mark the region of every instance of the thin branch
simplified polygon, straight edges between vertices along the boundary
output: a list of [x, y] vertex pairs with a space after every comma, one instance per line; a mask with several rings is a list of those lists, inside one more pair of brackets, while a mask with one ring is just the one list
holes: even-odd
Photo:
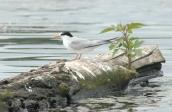
[[[158, 48], [154, 48], [152, 51], [145, 55], [136, 59], [130, 62], [133, 63], [139, 60], [149, 56], [152, 54], [153, 54], [153, 52]], [[124, 53], [122, 53], [117, 56], [110, 59], [108, 60], [112, 60], [122, 56], [126, 54]], [[106, 61], [108, 61], [107, 59]]]
[[152, 51], [145, 55], [136, 59], [130, 62], [133, 63], [139, 60], [149, 56], [152, 54], [153, 54], [153, 52], [158, 48], [154, 48]]

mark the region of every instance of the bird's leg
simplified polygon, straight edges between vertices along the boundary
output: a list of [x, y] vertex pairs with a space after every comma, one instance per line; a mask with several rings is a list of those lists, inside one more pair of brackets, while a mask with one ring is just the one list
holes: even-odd
[[79, 53], [78, 52], [73, 60], [76, 60], [81, 58], [81, 54]]
[[79, 55], [80, 54], [76, 54], [75, 58], [73, 59], [76, 60], [77, 60]]
[[79, 59], [80, 59], [82, 54], [79, 53], [78, 58]]

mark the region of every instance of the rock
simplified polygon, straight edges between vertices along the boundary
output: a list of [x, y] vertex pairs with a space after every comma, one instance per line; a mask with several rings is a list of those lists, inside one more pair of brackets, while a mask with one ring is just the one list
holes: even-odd
[[[37, 112], [47, 110], [57, 110], [61, 111], [63, 107], [68, 105], [71, 103], [75, 103], [80, 100], [87, 98], [96, 97], [104, 97], [108, 95], [112, 95], [116, 94], [116, 91], [125, 89], [129, 84], [134, 85], [147, 80], [154, 77], [160, 76], [161, 63], [165, 61], [165, 60], [157, 47], [145, 47], [142, 54], [138, 57], [132, 60], [133, 61], [132, 65], [137, 71], [128, 70], [125, 66], [126, 66], [126, 57], [120, 54], [116, 57], [112, 57], [112, 55], [104, 55], [100, 56], [95, 59], [85, 59], [69, 61], [65, 60], [59, 60], [55, 62], [45, 65], [37, 69], [31, 70], [29, 72], [23, 73], [13, 78], [11, 78], [0, 81], [0, 93], [8, 90], [11, 94], [6, 95], [7, 93], [3, 94], [2, 101], [7, 103], [8, 106], [5, 108], [12, 112], [21, 112], [25, 111], [30, 112]], [[77, 110], [89, 110], [85, 107], [81, 107]]]

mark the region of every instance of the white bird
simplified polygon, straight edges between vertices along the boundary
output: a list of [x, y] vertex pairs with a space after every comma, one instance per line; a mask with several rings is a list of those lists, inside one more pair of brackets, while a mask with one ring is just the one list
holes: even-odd
[[93, 50], [97, 47], [104, 44], [110, 43], [111, 41], [117, 39], [115, 38], [114, 38], [106, 40], [90, 40], [81, 38], [75, 37], [69, 32], [60, 32], [62, 33], [57, 33], [55, 36], [55, 38], [60, 39], [62, 39], [63, 43], [63, 44], [67, 49], [72, 51], [77, 54], [75, 58], [75, 59], [79, 59], [81, 58], [81, 54], [85, 53], [86, 52], [92, 51]]

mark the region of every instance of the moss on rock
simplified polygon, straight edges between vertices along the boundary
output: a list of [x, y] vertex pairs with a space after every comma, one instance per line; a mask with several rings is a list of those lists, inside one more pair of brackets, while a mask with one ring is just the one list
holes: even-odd
[[128, 84], [129, 80], [135, 76], [136, 72], [134, 71], [129, 70], [123, 67], [118, 67], [117, 69], [110, 71], [102, 73], [101, 74], [96, 76], [97, 77], [85, 77], [85, 79], [79, 79], [80, 86], [85, 89], [96, 89], [97, 87], [107, 85], [107, 86], [110, 85], [118, 88], [122, 84], [121, 88], [124, 88], [122, 86], [123, 86], [126, 84]]
[[58, 89], [61, 95], [64, 96], [68, 95], [70, 90], [70, 88], [68, 84], [66, 83], [62, 83], [58, 85]]

